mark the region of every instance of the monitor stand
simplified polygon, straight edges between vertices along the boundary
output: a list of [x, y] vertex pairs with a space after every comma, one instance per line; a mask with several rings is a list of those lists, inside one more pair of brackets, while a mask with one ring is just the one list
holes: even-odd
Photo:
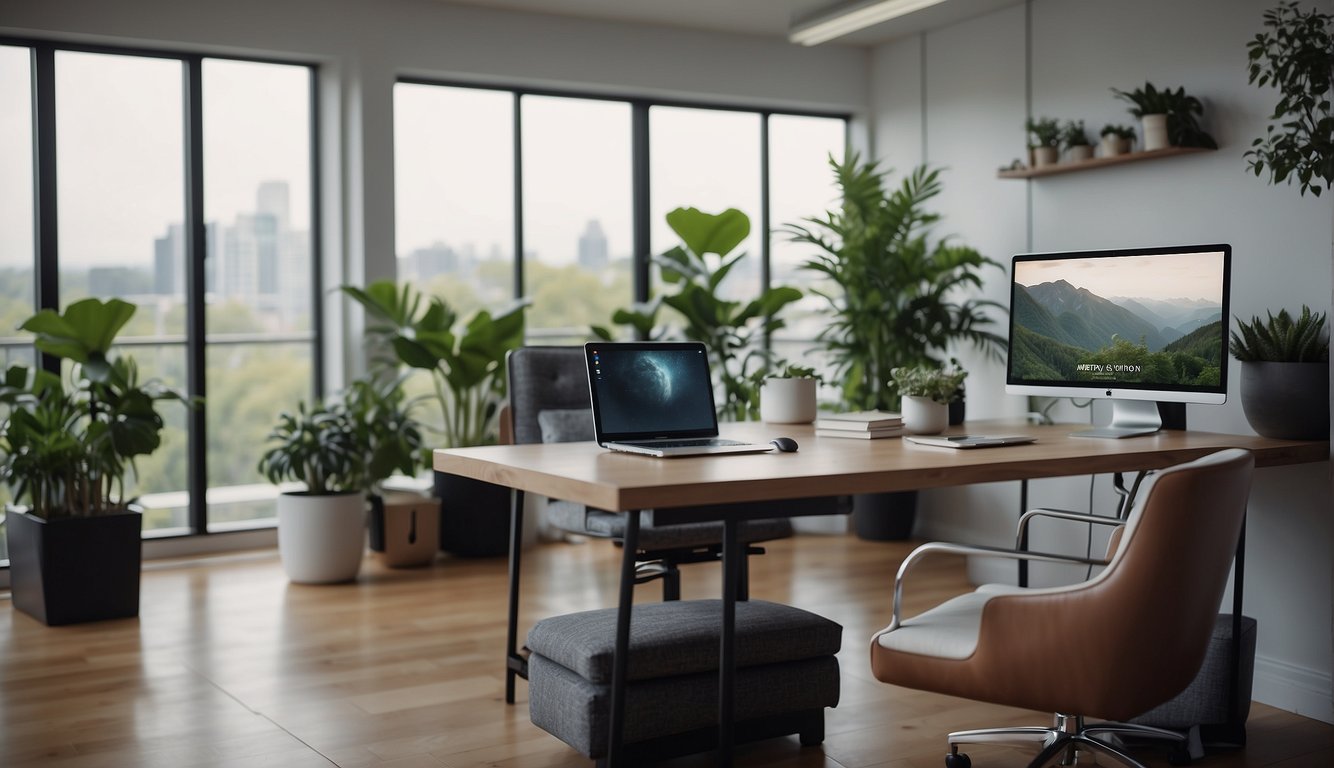
[[1112, 418], [1109, 426], [1071, 433], [1071, 437], [1108, 438], [1124, 438], [1154, 434], [1160, 430], [1162, 422], [1157, 403], [1150, 400], [1138, 400], [1112, 399]]

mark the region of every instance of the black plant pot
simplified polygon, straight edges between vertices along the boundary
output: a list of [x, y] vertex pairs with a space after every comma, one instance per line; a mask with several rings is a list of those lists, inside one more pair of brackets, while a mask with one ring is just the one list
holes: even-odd
[[950, 401], [948, 405], [948, 424], [951, 426], [957, 426], [964, 423], [966, 414], [966, 400], [961, 396], [956, 399]]
[[1328, 437], [1330, 428], [1329, 391], [1329, 364], [1325, 362], [1291, 363], [1280, 362], [1244, 362], [1242, 366], [1241, 397], [1244, 414], [1252, 428], [1262, 436], [1285, 439], [1322, 440]]
[[379, 494], [369, 494], [370, 508], [367, 520], [369, 544], [370, 549], [375, 552], [385, 552], [385, 525], [384, 498]]
[[852, 514], [854, 529], [859, 538], [875, 541], [896, 541], [908, 539], [911, 535], [915, 519], [917, 491], [856, 494], [852, 496], [853, 508]]
[[462, 557], [493, 557], [506, 555], [509, 550], [511, 489], [482, 481], [444, 473], [436, 472], [434, 476], [434, 493], [441, 503], [440, 548], [454, 555]]
[[138, 616], [141, 551], [141, 514], [135, 511], [93, 517], [46, 520], [19, 511], [6, 514], [13, 605], [18, 609], [51, 626]]

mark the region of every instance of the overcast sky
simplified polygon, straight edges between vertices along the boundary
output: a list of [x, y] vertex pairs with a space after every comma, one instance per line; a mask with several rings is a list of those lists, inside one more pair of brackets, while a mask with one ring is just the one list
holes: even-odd
[[1029, 287], [1062, 279], [1078, 288], [1085, 288], [1102, 297], [1146, 298], [1163, 300], [1181, 298], [1202, 300], [1222, 304], [1222, 282], [1223, 256], [1221, 252], [1208, 252], [1126, 257], [1103, 257], [1019, 262], [1015, 264], [1015, 281]]

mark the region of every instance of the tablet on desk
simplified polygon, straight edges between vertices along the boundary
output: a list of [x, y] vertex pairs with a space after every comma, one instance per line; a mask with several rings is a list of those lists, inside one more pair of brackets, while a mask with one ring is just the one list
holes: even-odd
[[1037, 437], [1022, 435], [999, 436], [995, 435], [952, 435], [944, 436], [910, 435], [903, 439], [913, 443], [932, 446], [956, 448], [973, 448], [1028, 444], [1036, 441]]

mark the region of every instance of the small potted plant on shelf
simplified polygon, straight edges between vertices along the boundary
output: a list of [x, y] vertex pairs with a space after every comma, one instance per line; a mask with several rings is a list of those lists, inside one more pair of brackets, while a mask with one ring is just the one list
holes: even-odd
[[902, 413], [905, 431], [915, 434], [938, 434], [948, 426], [948, 409], [967, 373], [953, 366], [945, 368], [924, 364], [894, 368], [891, 372], [891, 384], [902, 396]]
[[1042, 117], [1040, 118], [1029, 118], [1026, 123], [1026, 127], [1029, 137], [1030, 166], [1034, 168], [1057, 164], [1061, 133], [1060, 123], [1054, 118]]
[[355, 421], [344, 403], [335, 400], [327, 402], [299, 403], [296, 412], [283, 412], [268, 438], [270, 446], [260, 459], [259, 470], [274, 485], [290, 482], [301, 485], [282, 491], [277, 502], [280, 561], [291, 582], [317, 584], [346, 582], [357, 578], [365, 545], [366, 505], [366, 453]]
[[1325, 313], [1315, 314], [1304, 304], [1296, 320], [1284, 309], [1276, 316], [1270, 311], [1266, 322], [1255, 316], [1250, 323], [1239, 320], [1231, 334], [1230, 351], [1242, 363], [1241, 396], [1243, 411], [1252, 428], [1262, 436], [1291, 439], [1323, 439], [1329, 432], [1329, 339]]
[[760, 394], [760, 412], [762, 420], [769, 423], [810, 423], [815, 420], [817, 408], [817, 387], [820, 382], [820, 376], [810, 367], [788, 364], [777, 373], [770, 375], [763, 383]]
[[1112, 88], [1112, 92], [1118, 97], [1132, 104], [1129, 113], [1141, 120], [1144, 135], [1142, 145], [1146, 152], [1172, 146], [1217, 149], [1217, 142], [1199, 126], [1197, 118], [1203, 115], [1202, 103], [1195, 97], [1186, 94], [1183, 87], [1159, 90], [1152, 83], [1146, 82], [1144, 86], [1128, 92]]
[[1100, 133], [1100, 141], [1101, 155], [1105, 157], [1117, 156], [1128, 153], [1135, 137], [1135, 129], [1130, 126], [1107, 124], [1102, 129]]
[[1064, 149], [1064, 162], [1081, 162], [1092, 158], [1093, 150], [1088, 139], [1084, 121], [1076, 121], [1072, 120], [1066, 122], [1061, 130], [1061, 144]]
[[43, 309], [19, 327], [34, 334], [37, 350], [72, 362], [63, 377], [39, 368], [11, 365], [0, 384], [0, 480], [11, 488], [15, 501], [24, 507], [10, 509], [6, 516], [13, 607], [49, 625], [138, 616], [141, 514], [126, 496], [126, 478], [137, 458], [153, 453], [161, 444], [164, 421], [156, 406], [164, 401], [190, 402], [180, 393], [153, 380], [141, 381], [136, 363], [129, 356], [110, 354], [115, 337], [137, 310], [134, 305], [120, 300], [87, 299], [70, 304], [63, 313]]

